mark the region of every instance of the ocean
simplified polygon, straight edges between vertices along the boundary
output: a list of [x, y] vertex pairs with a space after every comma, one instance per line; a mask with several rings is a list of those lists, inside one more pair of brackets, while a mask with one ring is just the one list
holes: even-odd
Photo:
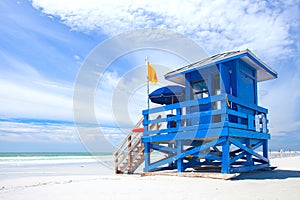
[[113, 174], [113, 155], [105, 153], [101, 154], [92, 155], [88, 153], [48, 153], [0, 153], [0, 179], [5, 179], [18, 177], [37, 176], [55, 176], [78, 175], [93, 175], [97, 174], [101, 175], [108, 174]]
[[[0, 153], [0, 180], [8, 179], [24, 177], [67, 176], [94, 175], [114, 175], [114, 166], [113, 155], [105, 153], [100, 153], [93, 155], [89, 153], [50, 153]], [[268, 155], [271, 159], [281, 157], [287, 157], [300, 156], [300, 151], [294, 152], [283, 152], [281, 155], [277, 152], [272, 152]]]

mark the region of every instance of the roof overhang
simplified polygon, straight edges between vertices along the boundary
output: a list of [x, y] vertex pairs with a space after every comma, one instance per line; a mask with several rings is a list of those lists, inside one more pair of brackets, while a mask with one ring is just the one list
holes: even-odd
[[256, 56], [248, 49], [241, 51], [234, 51], [223, 53], [217, 54], [213, 56], [209, 57], [197, 62], [178, 69], [170, 72], [165, 75], [165, 79], [182, 85], [185, 85], [185, 74], [190, 72], [207, 68], [212, 67], [225, 62], [236, 59], [240, 59], [247, 63], [251, 66], [257, 70], [257, 81], [260, 82], [277, 78], [278, 77], [278, 73], [270, 67], [267, 65]]

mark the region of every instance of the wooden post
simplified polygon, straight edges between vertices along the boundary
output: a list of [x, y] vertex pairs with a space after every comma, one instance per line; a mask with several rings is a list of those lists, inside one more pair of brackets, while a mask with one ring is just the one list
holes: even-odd
[[[226, 89], [224, 84], [225, 78], [224, 80], [225, 76], [224, 78], [225, 71], [224, 67], [221, 63], [217, 66], [219, 66], [220, 76], [220, 94], [226, 94], [227, 96]], [[227, 102], [227, 98], [226, 96], [226, 100], [221, 101], [221, 109], [224, 109], [228, 107]], [[229, 121], [228, 119], [228, 115], [226, 113], [221, 115], [221, 122]]]
[[269, 157], [268, 154], [268, 140], [266, 139], [264, 140], [263, 141], [263, 157], [268, 158]]
[[[148, 114], [143, 114], [144, 120], [143, 118], [143, 123], [142, 123], [144, 127], [144, 131], [143, 135], [147, 135], [144, 133], [147, 132], [149, 130], [148, 126], [149, 114], [147, 113]], [[149, 110], [148, 111], [149, 113]]]
[[127, 149], [128, 151], [127, 150], [128, 157], [129, 171], [131, 171], [132, 159], [132, 153], [130, 149], [131, 149], [132, 140], [131, 142], [132, 138], [132, 135], [129, 136], [127, 141], [128, 141]]
[[149, 142], [145, 142], [144, 145], [144, 156], [145, 166], [144, 171], [148, 171], [150, 164], [150, 144]]
[[223, 143], [222, 148], [222, 164], [221, 173], [227, 174], [230, 173], [230, 142], [228, 137], [226, 137], [226, 141]]
[[[186, 101], [191, 100], [193, 99], [191, 97], [192, 95], [191, 89], [192, 90], [190, 83], [191, 85], [190, 80], [190, 74], [188, 73], [186, 74], [185, 75], [185, 99]], [[188, 115], [186, 114], [191, 114], [191, 110], [190, 106], [187, 106], [186, 109], [186, 113], [184, 114]], [[186, 119], [186, 126], [190, 126], [191, 124], [191, 119]]]
[[115, 159], [116, 157], [115, 162], [115, 174], [118, 174], [118, 164], [117, 166], [118, 161], [118, 157], [119, 155], [117, 151], [115, 154]]
[[[182, 142], [181, 140], [177, 140], [176, 142], [177, 156], [180, 156], [182, 153]], [[179, 172], [183, 172], [183, 158], [179, 158], [177, 161], [177, 171]]]
[[[247, 161], [249, 165], [253, 165], [254, 164], [253, 161], [252, 154], [247, 153], [246, 157], [247, 159]], [[250, 139], [248, 137], [246, 140], [246, 147], [251, 149]]]
[[176, 116], [180, 118], [176, 120], [176, 128], [179, 129], [181, 125], [181, 118], [180, 120], [181, 114], [181, 108], [177, 108], [176, 111]]
[[[168, 146], [170, 148], [174, 148], [174, 144], [169, 141]], [[174, 162], [168, 164], [169, 168], [173, 167], [174, 166]], [[168, 157], [169, 157], [173, 154], [170, 153], [168, 153]]]

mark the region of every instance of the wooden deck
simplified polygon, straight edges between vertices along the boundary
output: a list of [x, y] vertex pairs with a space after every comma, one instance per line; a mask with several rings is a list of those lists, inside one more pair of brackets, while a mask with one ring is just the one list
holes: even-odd
[[183, 172], [179, 173], [175, 170], [170, 170], [172, 171], [167, 171], [149, 172], [145, 172], [141, 173], [141, 176], [174, 176], [181, 177], [200, 178], [205, 178], [216, 179], [229, 180], [234, 178], [240, 175], [240, 173], [226, 174], [219, 173], [213, 172]]

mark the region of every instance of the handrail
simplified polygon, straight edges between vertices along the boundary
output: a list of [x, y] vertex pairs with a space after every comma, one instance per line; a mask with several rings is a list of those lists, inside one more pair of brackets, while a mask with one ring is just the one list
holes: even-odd
[[[127, 148], [128, 148], [128, 152], [130, 150], [127, 145], [124, 149], [123, 147], [121, 151], [116, 153], [115, 156], [115, 158], [116, 156], [115, 161], [119, 159], [120, 156], [121, 158], [121, 155], [124, 155], [122, 154], [127, 155], [125, 154], [124, 153]], [[133, 136], [130, 140], [127, 141], [127, 143], [131, 143], [131, 145], [133, 141], [137, 139], [139, 139], [138, 134], [131, 134], [131, 133], [128, 135]]]
[[[215, 125], [213, 127], [226, 126], [237, 128], [246, 129], [253, 131], [255, 131], [254, 120], [255, 122], [255, 114], [264, 114], [264, 117], [266, 117], [268, 110], [262, 107], [256, 105], [252, 103], [247, 103], [231, 95], [224, 93], [221, 94], [207, 97], [202, 99], [190, 100], [182, 102], [169, 105], [163, 106], [158, 107], [147, 110], [143, 110], [144, 120], [144, 127], [149, 127], [149, 129], [145, 129], [144, 136], [154, 135], [168, 133], [176, 132], [193, 131], [197, 131], [201, 129], [211, 128], [212, 126], [209, 124]], [[175, 109], [177, 110], [176, 115], [157, 119], [149, 119], [148, 116], [156, 113], [174, 110]], [[154, 124], [161, 123], [168, 123], [173, 121], [177, 122], [176, 123], [176, 127], [170, 127], [154, 131], [150, 129]], [[193, 112], [189, 112], [186, 114], [182, 114], [182, 108], [186, 108], [186, 110], [193, 108], [197, 108], [198, 105], [199, 110]], [[236, 105], [246, 109], [246, 112], [241, 109], [231, 109], [229, 102], [235, 103]], [[194, 127], [194, 122], [190, 123], [181, 123], [183, 122], [200, 118], [199, 123], [200, 124]], [[216, 109], [213, 108], [213, 102], [221, 102], [221, 107]], [[213, 116], [217, 116], [217, 114], [221, 116], [220, 120], [214, 121]], [[230, 116], [234, 116], [238, 119], [237, 121], [231, 120]], [[200, 106], [205, 106], [205, 110], [200, 110], [203, 108]], [[208, 120], [209, 121], [205, 121], [207, 116]], [[248, 108], [251, 112], [247, 112]]]
[[131, 135], [132, 134], [128, 134], [123, 140], [116, 150], [114, 151], [114, 155], [115, 157], [118, 153], [119, 154], [120, 149], [122, 149], [128, 139]]
[[187, 108], [195, 106], [203, 105], [220, 101], [226, 102], [226, 95], [224, 94], [219, 94], [221, 95], [217, 95], [201, 99], [191, 100], [178, 103], [170, 105], [158, 107], [147, 110], [143, 110], [144, 118], [144, 126], [153, 125], [151, 124], [162, 122], [179, 121], [191, 119], [197, 117], [202, 117], [215, 115], [226, 114], [227, 110], [227, 106], [226, 108], [201, 111], [199, 108], [199, 112], [195, 112], [184, 115], [178, 114], [176, 111], [176, 115], [171, 117], [162, 118], [153, 120], [149, 120], [148, 117], [144, 117], [150, 114], [154, 114], [152, 113], [166, 111], [177, 109], [181, 109], [185, 107]]
[[236, 97], [231, 95], [228, 95], [228, 99], [229, 101], [237, 104], [244, 107], [248, 108], [252, 110], [258, 111], [258, 112], [266, 114], [268, 113], [268, 109], [266, 109], [262, 107], [258, 106], [254, 104], [248, 103], [246, 103], [242, 101]]
[[[142, 148], [141, 149], [137, 154], [136, 153], [132, 159], [133, 160], [137, 160], [138, 156], [145, 150]], [[132, 163], [128, 162], [123, 168], [123, 169], [127, 169]]]
[[[128, 143], [132, 142], [134, 137], [131, 136], [135, 136], [135, 135], [140, 133], [136, 133], [130, 132], [124, 139], [117, 149], [115, 150], [114, 154], [116, 157], [116, 155], [121, 153], [119, 152], [123, 153], [124, 149], [125, 146], [126, 148], [126, 142]], [[130, 136], [131, 138], [129, 141]]]
[[[119, 150], [123, 147], [130, 136], [132, 136], [132, 134], [128, 134], [123, 140], [116, 150], [114, 151], [114, 155], [118, 153]], [[138, 128], [142, 123], [144, 119], [143, 115], [135, 126], [134, 128]]]
[[[133, 146], [128, 149], [127, 154], [123, 154], [123, 155], [121, 159], [120, 158], [120, 162], [119, 159], [117, 159], [115, 160], [116, 164], [116, 166], [117, 166], [123, 162], [131, 151], [132, 151], [139, 145], [140, 141], [140, 139], [138, 139], [138, 140]], [[118, 154], [121, 155], [122, 155], [122, 154]]]
[[[136, 154], [134, 156], [132, 159], [132, 160], [136, 160], [137, 158], [144, 150], [142, 147], [141, 150]], [[126, 165], [125, 167], [124, 165], [124, 169], [128, 168], [128, 167], [132, 164], [128, 162]]]
[[142, 123], [144, 119], [143, 115], [135, 126], [134, 128], [138, 128]]
[[151, 114], [160, 112], [164, 112], [170, 110], [176, 109], [184, 107], [189, 107], [199, 105], [204, 105], [210, 103], [219, 101], [226, 100], [226, 95], [224, 94], [219, 94], [221, 95], [217, 95], [211, 96], [201, 99], [190, 100], [172, 104], [149, 109], [150, 110], [144, 110], [142, 111], [143, 115]]
[[[144, 151], [143, 146], [141, 142], [141, 135], [139, 132], [135, 132], [131, 131], [123, 140], [116, 150], [115, 149], [114, 154], [115, 160], [114, 158], [115, 164], [115, 168], [116, 172], [123, 171], [121, 170], [125, 170], [130, 166], [131, 166], [130, 170], [132, 170], [133, 164], [134, 159], [137, 159], [138, 154], [139, 154]], [[142, 117], [135, 126], [134, 129], [139, 128], [143, 121], [144, 121], [144, 117]], [[154, 128], [158, 129], [160, 127], [157, 122], [156, 124], [152, 124], [151, 129], [155, 129]], [[133, 154], [130, 152], [133, 152], [138, 147], [137, 154]], [[122, 169], [118, 169], [122, 163], [124, 163], [122, 167]], [[157, 119], [161, 118], [161, 115], [159, 115], [155, 118]], [[128, 159], [127, 164], [125, 161], [127, 157]], [[139, 148], [139, 145], [141, 145], [141, 148]]]
[[[213, 115], [224, 114], [226, 113], [226, 110], [224, 109], [220, 109], [218, 110], [202, 111], [193, 113], [188, 115], [173, 116], [171, 117], [163, 118], [152, 120], [148, 120], [146, 124], [150, 125], [150, 127], [151, 127], [151, 125], [161, 122], [166, 122], [178, 120], [182, 120], [189, 119], [197, 117], [201, 117]], [[150, 130], [152, 129], [150, 128]]]
[[156, 121], [155, 120], [158, 122], [154, 123], [151, 124], [149, 129], [152, 130], [153, 130], [153, 129], [156, 125], [156, 129], [159, 129], [161, 125], [158, 124], [160, 119], [162, 119], [162, 117], [160, 114], [156, 117], [157, 118], [152, 121]]

